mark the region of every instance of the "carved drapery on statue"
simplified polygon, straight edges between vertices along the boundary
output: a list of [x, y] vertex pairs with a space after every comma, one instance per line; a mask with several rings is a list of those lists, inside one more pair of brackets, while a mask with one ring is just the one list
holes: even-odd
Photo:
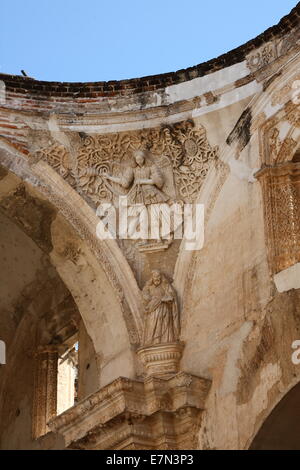
[[176, 294], [173, 288], [166, 278], [158, 271], [153, 271], [152, 276], [145, 286], [142, 293], [143, 297], [145, 314], [144, 341], [143, 340], [144, 346], [166, 343], [172, 343], [178, 341], [180, 332], [180, 322]]
[[180, 336], [180, 318], [176, 293], [172, 286], [165, 276], [158, 269], [152, 272], [151, 278], [146, 284], [142, 292], [144, 307], [144, 326], [143, 347], [138, 350], [138, 355], [145, 368], [145, 375], [160, 377], [169, 377], [177, 373], [184, 346], [179, 340]]
[[[161, 214], [168, 226], [168, 209], [167, 205], [173, 203], [172, 196], [175, 196], [174, 186], [166, 184], [172, 182], [172, 172], [169, 172], [169, 178], [158, 165], [151, 162], [150, 153], [142, 150], [138, 150], [133, 153], [134, 163], [134, 167], [124, 167], [123, 172], [117, 176], [109, 173], [101, 176], [106, 186], [114, 195], [115, 203], [117, 207], [122, 204], [119, 198], [126, 195], [127, 206], [129, 209], [130, 220], [127, 220], [128, 228], [125, 238], [138, 239], [140, 235], [143, 240], [149, 240], [155, 238], [160, 242], [160, 238], [166, 238], [170, 238], [171, 234], [170, 228], [164, 233], [160, 229], [160, 237], [152, 237], [151, 229], [147, 221], [151, 221], [152, 215], [156, 214], [158, 221]], [[146, 213], [147, 226], [142, 228], [142, 223], [145, 218], [145, 213], [140, 210], [142, 205]], [[87, 172], [97, 174], [98, 170], [95, 168], [90, 168]], [[165, 244], [162, 248], [167, 248], [169, 244]], [[145, 241], [139, 244], [146, 245]], [[169, 191], [169, 194], [165, 191]]]

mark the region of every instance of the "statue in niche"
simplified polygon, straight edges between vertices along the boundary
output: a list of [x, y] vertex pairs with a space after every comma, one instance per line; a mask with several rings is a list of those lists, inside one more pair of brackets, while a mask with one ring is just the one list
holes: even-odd
[[160, 271], [154, 270], [152, 273], [151, 278], [146, 284], [142, 292], [145, 315], [144, 336], [143, 340], [144, 346], [171, 343], [177, 342], [179, 340], [180, 328], [180, 321], [176, 294], [173, 288], [167, 279]]

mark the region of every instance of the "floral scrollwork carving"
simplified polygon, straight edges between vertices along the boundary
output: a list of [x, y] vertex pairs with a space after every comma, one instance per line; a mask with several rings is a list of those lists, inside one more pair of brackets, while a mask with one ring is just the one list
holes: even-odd
[[[103, 200], [112, 201], [114, 196], [112, 186], [107, 184], [107, 175], [113, 175], [118, 178], [134, 165], [133, 155], [138, 150], [148, 151], [154, 165], [170, 175], [167, 182], [169, 189], [173, 188], [174, 198], [180, 199], [186, 202], [192, 202], [196, 199], [202, 184], [211, 165], [218, 157], [219, 151], [218, 147], [212, 147], [208, 141], [205, 128], [200, 125], [196, 127], [193, 121], [185, 121], [174, 125], [163, 125], [157, 128], [145, 129], [140, 131], [124, 132], [111, 134], [93, 135], [82, 134], [76, 152], [76, 159], [71, 158], [70, 150], [61, 145], [53, 144], [49, 148], [37, 150], [31, 157], [33, 161], [43, 159], [93, 205], [97, 205]], [[127, 192], [123, 189], [124, 195]]]

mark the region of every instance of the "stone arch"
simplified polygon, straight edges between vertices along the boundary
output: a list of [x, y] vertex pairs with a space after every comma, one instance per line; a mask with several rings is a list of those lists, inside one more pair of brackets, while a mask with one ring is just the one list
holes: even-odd
[[253, 331], [250, 341], [244, 344], [241, 371], [236, 392], [237, 400], [237, 413], [240, 431], [241, 449], [249, 449], [264, 423], [281, 401], [300, 381], [300, 366], [293, 363], [292, 358], [294, 351], [292, 347], [294, 341], [298, 340], [300, 332], [299, 327], [299, 290], [291, 290], [284, 293], [275, 295], [273, 299], [268, 305], [266, 315], [261, 325], [256, 327], [258, 332], [258, 337], [255, 341], [256, 345], [253, 348]]
[[[244, 334], [238, 350], [238, 359], [236, 363], [236, 382], [230, 393], [223, 375], [217, 390], [208, 397], [199, 436], [199, 449], [234, 449], [245, 450], [250, 448], [255, 437], [272, 411], [280, 401], [300, 380], [300, 366], [292, 363], [292, 355], [294, 351], [292, 347], [293, 342], [298, 339], [300, 334], [299, 323], [300, 306], [299, 299], [299, 290], [292, 290], [283, 294], [276, 293], [261, 312], [261, 319], [253, 323], [248, 321], [243, 327]], [[236, 335], [220, 343], [222, 354], [218, 356], [218, 361], [222, 363], [226, 356], [224, 352], [232, 347], [231, 341], [239, 339]], [[222, 427], [219, 423], [217, 415], [222, 413], [222, 422], [229, 422], [232, 430], [231, 434], [225, 435]], [[230, 375], [234, 376], [234, 369], [230, 363]], [[207, 362], [211, 360], [209, 355], [204, 358]], [[218, 423], [215, 428], [215, 418]], [[202, 358], [198, 356], [198, 362]]]
[[300, 450], [299, 433], [299, 425], [300, 427], [299, 414], [300, 407], [299, 396], [300, 384], [298, 380], [290, 386], [278, 399], [273, 408], [261, 425], [249, 448], [251, 450]]
[[[95, 350], [106, 362], [109, 370], [103, 377], [103, 382], [123, 374], [125, 365], [118, 367], [114, 357], [114, 349], [120, 348], [119, 355], [125, 351], [126, 373], [130, 376], [134, 375], [133, 357], [130, 351], [132, 347], [139, 344], [142, 327], [139, 304], [139, 290], [133, 275], [126, 261], [114, 240], [104, 241], [98, 240], [95, 234], [97, 219], [92, 210], [78, 194], [44, 162], [39, 162], [30, 168], [26, 157], [20, 152], [2, 141], [0, 155], [2, 185], [1, 198], [13, 193], [23, 187], [24, 197], [36, 199], [54, 213], [49, 225], [48, 250], [50, 258], [57, 271], [75, 299], [87, 331], [93, 342]], [[94, 294], [87, 295], [92, 284]], [[108, 340], [114, 332], [115, 340]], [[115, 367], [113, 375], [110, 369]]]

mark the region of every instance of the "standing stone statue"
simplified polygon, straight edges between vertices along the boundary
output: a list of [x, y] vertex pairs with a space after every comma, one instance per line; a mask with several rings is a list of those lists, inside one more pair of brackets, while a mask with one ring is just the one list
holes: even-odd
[[151, 278], [147, 283], [142, 291], [145, 313], [144, 346], [178, 342], [179, 338], [180, 330], [179, 312], [178, 310], [176, 294], [173, 288], [167, 279], [157, 270], [153, 270]]

